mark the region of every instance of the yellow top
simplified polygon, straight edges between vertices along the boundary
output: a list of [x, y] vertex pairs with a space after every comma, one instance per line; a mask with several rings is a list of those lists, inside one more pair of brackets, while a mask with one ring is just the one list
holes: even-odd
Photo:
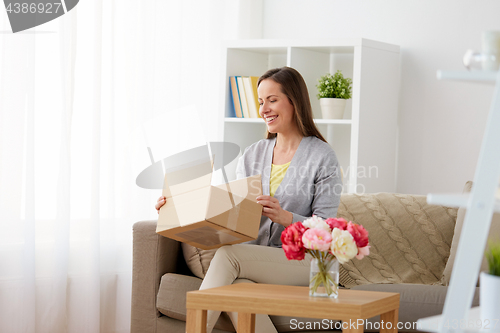
[[270, 179], [270, 195], [273, 196], [283, 179], [290, 164], [290, 162], [288, 162], [288, 163], [280, 165], [278, 165], [272, 164], [271, 174]]

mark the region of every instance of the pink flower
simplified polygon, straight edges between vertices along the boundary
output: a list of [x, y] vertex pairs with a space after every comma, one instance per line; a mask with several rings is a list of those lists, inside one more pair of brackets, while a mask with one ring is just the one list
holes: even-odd
[[337, 228], [341, 230], [346, 230], [348, 222], [345, 219], [341, 218], [329, 218], [324, 221], [328, 224], [332, 231], [333, 231], [334, 228]]
[[350, 221], [347, 225], [347, 229], [351, 234], [358, 248], [362, 248], [368, 245], [369, 240], [368, 239], [368, 232], [363, 226], [355, 224], [351, 222]]
[[318, 229], [309, 229], [305, 231], [302, 237], [302, 241], [304, 245], [307, 249], [323, 251], [329, 250], [331, 244], [332, 238], [331, 234], [327, 231], [323, 229]]
[[368, 244], [367, 246], [360, 248], [358, 248], [358, 255], [357, 253], [356, 258], [360, 260], [361, 259], [365, 256], [369, 255], [370, 251], [369, 250], [370, 246]]
[[302, 241], [302, 237], [306, 229], [301, 222], [297, 222], [290, 225], [283, 231], [281, 235], [282, 247], [288, 260], [301, 260], [305, 258], [305, 249]]

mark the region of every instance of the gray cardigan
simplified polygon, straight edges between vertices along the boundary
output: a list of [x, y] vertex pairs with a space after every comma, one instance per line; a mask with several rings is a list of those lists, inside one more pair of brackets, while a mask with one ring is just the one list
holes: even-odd
[[[342, 190], [342, 183], [338, 161], [335, 153], [329, 144], [313, 136], [302, 139], [285, 175], [274, 196], [279, 201], [282, 208], [293, 213], [293, 222], [302, 221], [314, 214], [323, 218], [336, 217]], [[259, 174], [262, 174], [262, 189], [264, 195], [269, 195], [271, 166], [276, 138], [260, 140], [245, 149], [244, 154], [239, 158], [236, 174], [238, 179]], [[262, 215], [259, 230], [258, 239], [246, 243], [277, 247], [281, 247], [280, 236], [285, 227], [272, 221], [268, 218]]]

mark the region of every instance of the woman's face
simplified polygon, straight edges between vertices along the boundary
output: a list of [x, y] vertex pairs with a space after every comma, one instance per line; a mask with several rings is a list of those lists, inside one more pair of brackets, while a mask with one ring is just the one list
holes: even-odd
[[294, 119], [294, 108], [286, 95], [282, 93], [280, 84], [270, 79], [266, 79], [260, 82], [258, 89], [258, 98], [260, 106], [259, 111], [261, 117], [265, 120], [269, 133], [283, 133], [295, 130], [296, 126]]

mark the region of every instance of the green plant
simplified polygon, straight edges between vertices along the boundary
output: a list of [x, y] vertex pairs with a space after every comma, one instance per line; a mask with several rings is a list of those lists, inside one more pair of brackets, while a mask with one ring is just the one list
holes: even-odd
[[352, 92], [352, 80], [349, 78], [345, 78], [339, 69], [337, 72], [332, 76], [329, 72], [318, 80], [319, 84], [315, 86], [319, 89], [318, 90], [317, 98], [333, 98], [350, 99]]
[[485, 255], [488, 262], [489, 270], [489, 274], [497, 276], [500, 276], [500, 242], [490, 242], [486, 251]]

